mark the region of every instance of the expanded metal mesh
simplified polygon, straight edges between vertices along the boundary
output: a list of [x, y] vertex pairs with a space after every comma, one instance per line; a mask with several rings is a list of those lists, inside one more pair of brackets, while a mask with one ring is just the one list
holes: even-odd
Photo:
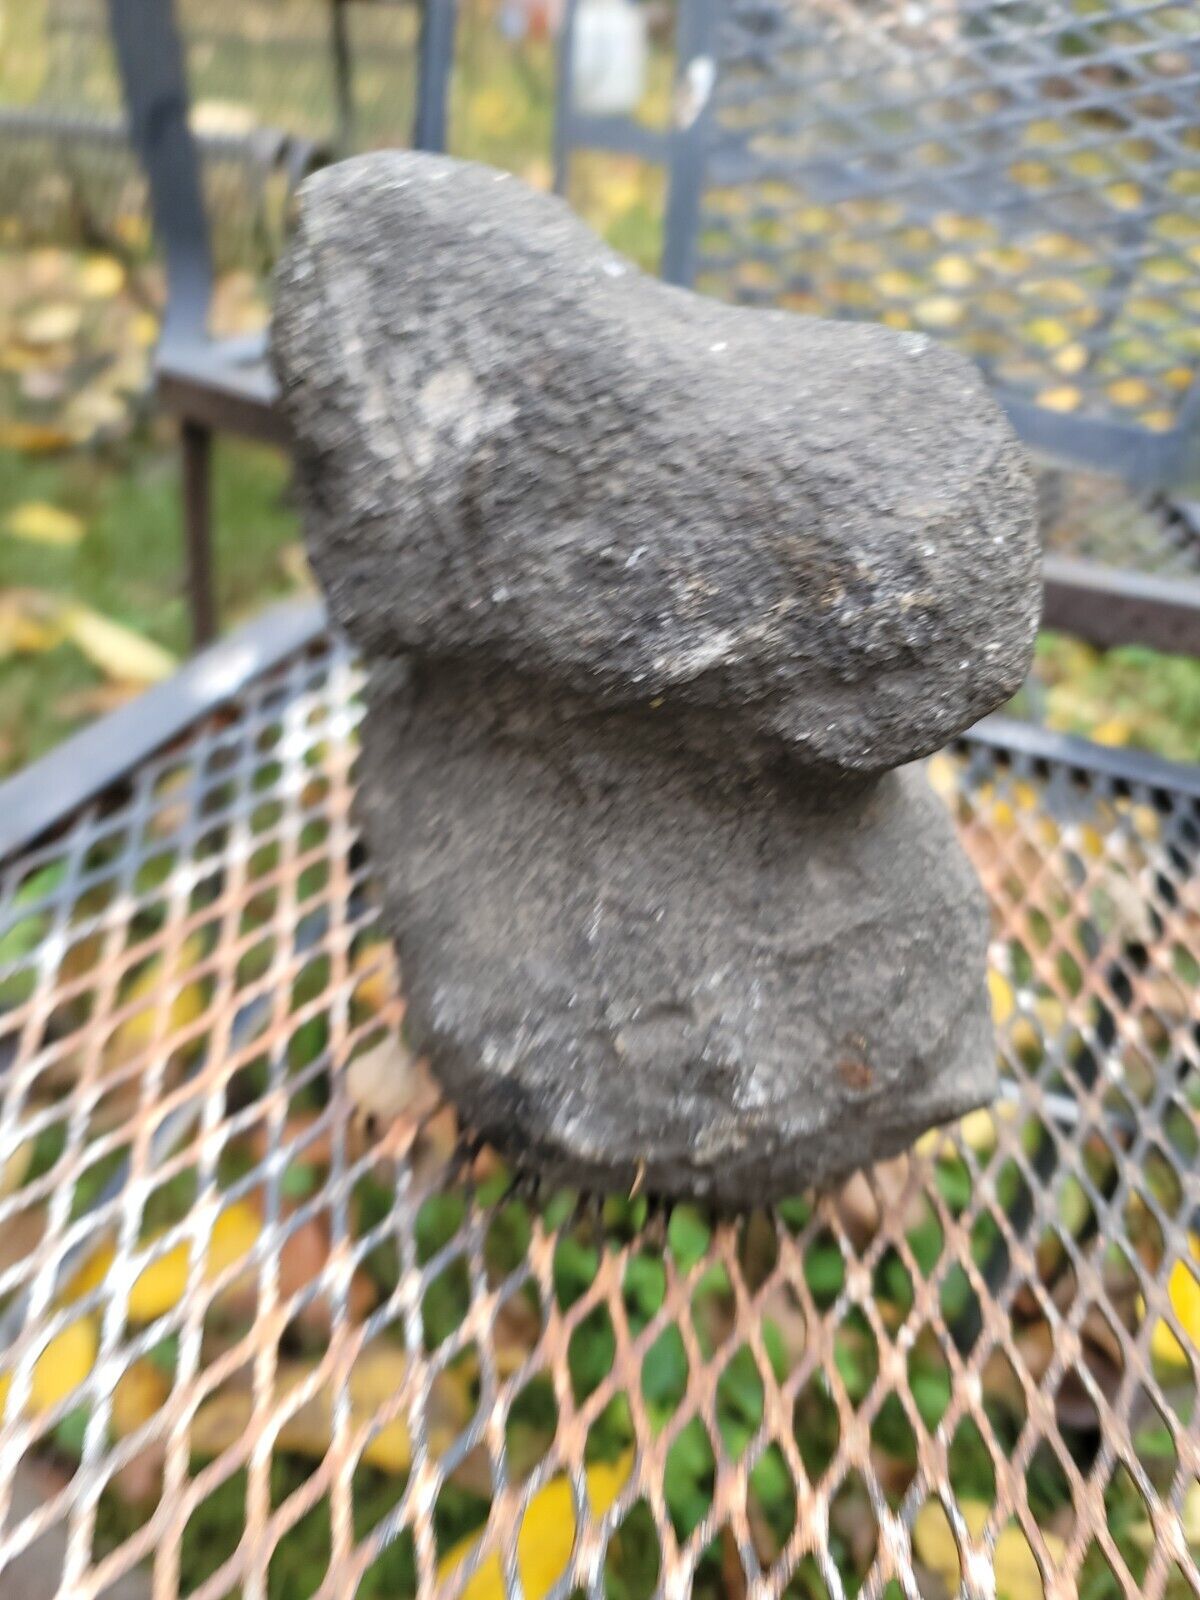
[[715, 105], [700, 247], [699, 286], [739, 299], [935, 332], [958, 343], [1006, 390], [1055, 412], [1115, 419], [1157, 432], [1178, 427], [1196, 373], [1200, 219], [1196, 214], [1200, 24], [1195, 7], [1164, 0], [732, 0], [717, 7]]
[[1200, 577], [1200, 513], [1196, 506], [1170, 500], [1166, 495], [1144, 493], [1103, 474], [1047, 468], [1038, 473], [1039, 516], [1043, 542], [1049, 551], [1074, 557], [1086, 557], [1108, 566], [1192, 578]]
[[1200, 1435], [1196, 1423], [1200, 1275], [1199, 802], [1182, 788], [1146, 786], [967, 740], [929, 765], [992, 899], [991, 980], [1005, 1090], [997, 1105], [828, 1195], [721, 1222], [688, 1206], [547, 1195], [459, 1133], [396, 1037], [403, 1007], [350, 811], [360, 679], [340, 649], [320, 645], [266, 675], [46, 843], [7, 865], [0, 894], [0, 1280], [4, 1419], [0, 1439], [0, 1592], [25, 1596], [454, 1594], [765, 1595], [1200, 1595]]
[[[283, 240], [290, 194], [309, 154], [410, 143], [413, 122], [419, 7], [408, 0], [172, 0], [186, 49], [192, 123], [201, 153], [206, 204], [217, 265], [262, 271], [272, 264]], [[105, 0], [36, 0], [9, 41], [13, 67], [0, 77], [0, 208], [13, 238], [91, 243], [99, 236], [139, 252], [151, 242], [145, 185], [128, 143]]]

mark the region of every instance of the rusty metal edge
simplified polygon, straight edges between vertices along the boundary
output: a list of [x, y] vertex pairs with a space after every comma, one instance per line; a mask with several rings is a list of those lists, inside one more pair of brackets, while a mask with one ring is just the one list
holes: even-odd
[[189, 660], [180, 670], [127, 705], [98, 720], [0, 786], [0, 863], [25, 849], [77, 812], [81, 806], [127, 775], [132, 768], [243, 690], [254, 678], [320, 637], [327, 628], [327, 614], [318, 600], [281, 603]]
[[1165, 652], [1200, 656], [1200, 580], [1191, 577], [1150, 574], [1047, 554], [1044, 560], [1045, 599], [1042, 626], [1064, 630], [1103, 648], [1139, 643]]

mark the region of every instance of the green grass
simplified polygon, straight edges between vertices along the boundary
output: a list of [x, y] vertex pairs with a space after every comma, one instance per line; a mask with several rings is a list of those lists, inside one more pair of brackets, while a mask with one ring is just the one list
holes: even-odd
[[[48, 547], [0, 535], [0, 589], [31, 588], [79, 600], [182, 656], [188, 652], [190, 623], [182, 577], [182, 520], [178, 458], [170, 441], [141, 434], [113, 450], [34, 458], [0, 450], [0, 526], [14, 505], [41, 499], [78, 515], [85, 524], [85, 537], [73, 548]], [[288, 497], [289, 471], [282, 454], [227, 438], [218, 442], [214, 459], [215, 550], [221, 619], [228, 625], [293, 588], [279, 560], [281, 548], [298, 538], [298, 519]], [[0, 729], [5, 741], [0, 766], [11, 771], [42, 753], [84, 720], [69, 700], [99, 681], [97, 672], [70, 642], [64, 642], [43, 653], [12, 656], [0, 663]]]
[[1178, 761], [1200, 762], [1200, 661], [1190, 657], [1162, 655], [1146, 648], [1130, 646], [1102, 653], [1063, 635], [1046, 633], [1038, 641], [1035, 663], [1036, 685], [1026, 699], [1054, 728], [1154, 752]]

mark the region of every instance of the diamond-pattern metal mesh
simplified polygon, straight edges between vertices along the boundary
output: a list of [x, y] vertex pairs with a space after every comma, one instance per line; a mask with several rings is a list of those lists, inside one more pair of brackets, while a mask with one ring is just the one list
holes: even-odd
[[[402, 0], [173, 0], [186, 47], [192, 122], [201, 144], [206, 204], [218, 265], [263, 271], [272, 264], [282, 243], [292, 186], [304, 172], [291, 170], [292, 140], [329, 155], [343, 143], [354, 148], [408, 144], [412, 134], [419, 8]], [[125, 136], [119, 79], [104, 0], [42, 0], [40, 29], [25, 22], [11, 48], [22, 51], [21, 104], [5, 105], [0, 91], [0, 208], [23, 238], [51, 240], [109, 237], [137, 250], [150, 241], [145, 186]], [[339, 84], [332, 24], [336, 11], [345, 30], [345, 83]]]
[[833, 1193], [720, 1223], [689, 1206], [547, 1195], [460, 1134], [396, 1038], [403, 1007], [350, 812], [360, 680], [341, 650], [323, 644], [286, 660], [42, 845], [7, 865], [0, 894], [0, 1335], [5, 1416], [0, 1434], [0, 1591], [32, 1596], [449, 1594], [770, 1595], [1170, 1595], [1200, 1594], [1199, 1350], [1200, 802], [1184, 787], [1131, 785], [1084, 765], [1038, 762], [972, 738], [930, 764], [995, 908], [991, 979], [1005, 1092], [998, 1104]]
[[1200, 575], [1200, 524], [1195, 507], [1172, 501], [1164, 495], [1144, 493], [1102, 474], [1049, 468], [1038, 471], [1039, 518], [1043, 542], [1048, 551], [1075, 557], [1087, 557], [1108, 566], [1193, 578]]
[[951, 338], [1005, 390], [1054, 412], [1111, 418], [1161, 433], [1177, 426], [1196, 371], [1200, 298], [1200, 220], [1195, 209], [1200, 128], [1195, 109], [1200, 63], [1200, 24], [1195, 7], [1162, 0], [733, 0], [717, 7], [714, 113], [703, 207], [698, 286], [749, 303], [770, 303], [827, 315], [866, 317]]

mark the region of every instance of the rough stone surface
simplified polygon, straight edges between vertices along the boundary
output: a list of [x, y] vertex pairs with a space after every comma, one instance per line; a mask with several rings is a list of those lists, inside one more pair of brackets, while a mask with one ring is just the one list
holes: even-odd
[[439, 158], [391, 153], [344, 163], [304, 186], [300, 227], [280, 272], [273, 350], [297, 444], [312, 558], [333, 610], [373, 667], [362, 762], [365, 821], [401, 958], [413, 1037], [474, 1127], [520, 1158], [571, 1181], [749, 1202], [843, 1173], [988, 1099], [995, 1082], [984, 972], [987, 908], [944, 812], [911, 762], [1005, 699], [1024, 675], [1041, 602], [1032, 487], [1020, 448], [969, 365], [920, 337], [718, 305], [656, 283], [599, 244], [561, 204], [487, 170]]

